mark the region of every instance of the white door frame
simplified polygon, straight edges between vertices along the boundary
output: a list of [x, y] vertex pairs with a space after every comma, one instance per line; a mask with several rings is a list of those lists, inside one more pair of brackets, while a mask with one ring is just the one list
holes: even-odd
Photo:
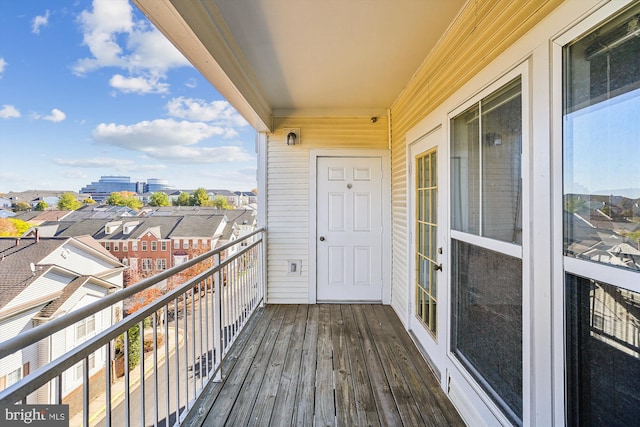
[[341, 157], [380, 158], [382, 163], [382, 204], [389, 208], [383, 208], [382, 213], [383, 228], [382, 243], [382, 304], [391, 304], [391, 178], [390, 155], [389, 150], [379, 149], [312, 149], [309, 153], [309, 168], [310, 172], [309, 187], [309, 303], [314, 305], [317, 301], [317, 241], [318, 237], [317, 230], [317, 158], [322, 157]]
[[[408, 241], [409, 249], [407, 263], [409, 276], [408, 289], [407, 325], [423, 348], [432, 367], [439, 375], [441, 384], [446, 384], [446, 356], [449, 343], [449, 294], [451, 267], [449, 251], [448, 214], [448, 203], [449, 181], [448, 166], [449, 162], [448, 149], [447, 126], [436, 122], [433, 127], [416, 139], [407, 142], [407, 163], [408, 177], [407, 220], [409, 236]], [[443, 253], [439, 255], [438, 261], [443, 268], [438, 274], [437, 323], [437, 338], [433, 338], [427, 330], [413, 327], [417, 321], [415, 314], [416, 246], [416, 235], [414, 227], [416, 220], [415, 174], [415, 157], [433, 149], [437, 150], [438, 189], [437, 196], [437, 242]]]

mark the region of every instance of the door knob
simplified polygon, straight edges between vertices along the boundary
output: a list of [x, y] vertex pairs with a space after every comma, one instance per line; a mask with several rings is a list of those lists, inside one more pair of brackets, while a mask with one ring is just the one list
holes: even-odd
[[322, 241], [326, 240], [325, 239], [325, 237], [324, 236], [320, 236], [319, 240]]
[[436, 271], [442, 271], [442, 264], [434, 264], [433, 266], [433, 270]]

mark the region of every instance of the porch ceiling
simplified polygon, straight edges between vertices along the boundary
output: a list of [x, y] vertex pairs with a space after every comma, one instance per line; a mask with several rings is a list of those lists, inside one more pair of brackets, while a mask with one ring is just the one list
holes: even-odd
[[373, 115], [386, 111], [457, 15], [466, 0], [249, 0], [238, 1], [217, 0], [132, 0], [187, 57], [224, 96], [259, 130], [269, 130], [272, 116], [293, 115]]

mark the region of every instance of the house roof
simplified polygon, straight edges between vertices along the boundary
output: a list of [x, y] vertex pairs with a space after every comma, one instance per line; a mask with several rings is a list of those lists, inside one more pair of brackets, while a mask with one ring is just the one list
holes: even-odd
[[[42, 264], [42, 260], [59, 248], [66, 244], [70, 244], [87, 248], [100, 254], [103, 258], [111, 260], [114, 267], [121, 266], [118, 260], [97, 242], [89, 236], [80, 236], [75, 238], [59, 237], [37, 239], [33, 238], [0, 238], [0, 309], [5, 306], [31, 284], [52, 268], [57, 268], [64, 270], [66, 274], [78, 276], [78, 273], [57, 267]], [[31, 265], [42, 267], [32, 270]]]
[[271, 131], [272, 117], [287, 115], [376, 116], [385, 114], [415, 72], [457, 16], [467, 0], [369, 0], [365, 2], [333, 0], [320, 1], [264, 0], [230, 1], [132, 0], [141, 10], [249, 122], [257, 131]]
[[225, 217], [218, 215], [213, 215], [209, 216], [183, 216], [180, 221], [170, 235], [171, 238], [184, 238], [188, 237], [201, 238], [209, 238], [213, 237]]

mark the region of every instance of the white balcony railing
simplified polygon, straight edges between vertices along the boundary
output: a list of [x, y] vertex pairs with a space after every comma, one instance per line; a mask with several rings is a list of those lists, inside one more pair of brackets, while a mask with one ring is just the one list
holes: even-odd
[[[86, 340], [54, 360], [34, 370], [15, 383], [0, 391], [0, 405], [19, 404], [69, 404], [70, 425], [176, 425], [183, 421], [208, 382], [220, 379], [222, 362], [228, 350], [256, 308], [264, 302], [264, 250], [265, 232], [261, 229], [108, 296], [0, 343], [0, 362], [50, 341], [54, 334], [61, 333], [100, 313], [111, 312], [136, 295], [163, 284], [164, 293], [144, 306]], [[69, 393], [67, 381], [75, 375], [80, 377], [79, 387]], [[122, 374], [116, 372], [119, 365], [124, 368]]]

